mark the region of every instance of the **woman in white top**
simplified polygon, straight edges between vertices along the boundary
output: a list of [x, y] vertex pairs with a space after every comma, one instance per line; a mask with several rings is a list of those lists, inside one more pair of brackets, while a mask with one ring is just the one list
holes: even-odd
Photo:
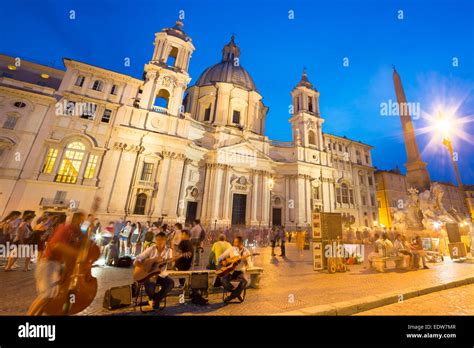
[[123, 255], [127, 254], [129, 250], [130, 235], [131, 235], [132, 230], [131, 221], [127, 221], [126, 226], [124, 226], [120, 232], [119, 237], [120, 235], [120, 254]]

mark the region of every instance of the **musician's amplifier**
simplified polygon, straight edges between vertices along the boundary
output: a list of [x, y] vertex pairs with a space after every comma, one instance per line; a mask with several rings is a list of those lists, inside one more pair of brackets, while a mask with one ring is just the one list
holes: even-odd
[[132, 301], [132, 285], [127, 285], [125, 286], [115, 287], [108, 289], [105, 293], [103, 301], [103, 307], [110, 310], [112, 309], [116, 309], [127, 306], [131, 305]]
[[208, 272], [193, 272], [191, 273], [190, 284], [190, 288], [193, 289], [203, 289], [207, 290], [209, 285], [208, 280], [209, 279]]

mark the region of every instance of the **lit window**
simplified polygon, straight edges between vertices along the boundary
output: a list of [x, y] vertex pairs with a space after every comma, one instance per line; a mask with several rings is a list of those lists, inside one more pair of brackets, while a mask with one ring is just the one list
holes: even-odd
[[99, 80], [95, 80], [93, 84], [92, 89], [96, 91], [102, 91], [103, 89], [103, 82]]
[[23, 102], [15, 102], [13, 105], [17, 108], [22, 108], [26, 107], [26, 104]]
[[84, 155], [85, 146], [80, 142], [73, 142], [67, 146], [66, 150], [55, 181], [65, 183], [76, 183], [78, 174], [81, 166]]
[[142, 169], [141, 178], [140, 180], [150, 182], [152, 178], [152, 176], [154, 165], [153, 163], [149, 163], [145, 162]]
[[44, 73], [40, 75], [43, 79], [48, 79], [50, 77], [49, 74]]
[[85, 77], [81, 75], [77, 77], [75, 84], [75, 86], [82, 87], [84, 83], [85, 79]]
[[95, 173], [96, 167], [98, 160], [98, 156], [96, 155], [90, 155], [89, 158], [86, 168], [84, 177], [87, 179], [91, 179], [93, 178]]
[[3, 126], [4, 129], [9, 129], [13, 130], [15, 128], [18, 118], [19, 117], [13, 116], [7, 116], [7, 118], [4, 123]]
[[42, 173], [50, 174], [51, 173], [57, 158], [58, 150], [59, 149], [50, 148], [48, 152], [47, 156], [42, 169]]
[[105, 109], [105, 110], [102, 116], [101, 121], [101, 122], [105, 123], [109, 123], [110, 121], [112, 111], [108, 109]]
[[240, 124], [240, 111], [238, 111], [234, 110], [233, 113], [232, 122], [235, 124]]
[[115, 95], [116, 95], [118, 90], [118, 86], [114, 84], [111, 89], [110, 94]]

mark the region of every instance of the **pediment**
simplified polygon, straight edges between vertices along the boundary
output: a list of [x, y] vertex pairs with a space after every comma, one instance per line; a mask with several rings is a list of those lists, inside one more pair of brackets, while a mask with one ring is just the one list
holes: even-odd
[[[216, 149], [216, 154], [219, 159], [227, 159], [231, 161], [234, 156], [236, 160], [237, 159], [260, 160], [271, 160], [271, 158], [259, 150], [254, 147], [250, 142], [246, 141], [242, 141], [242, 142], [235, 144], [221, 147]], [[227, 163], [227, 161], [223, 161], [219, 160], [219, 163]]]

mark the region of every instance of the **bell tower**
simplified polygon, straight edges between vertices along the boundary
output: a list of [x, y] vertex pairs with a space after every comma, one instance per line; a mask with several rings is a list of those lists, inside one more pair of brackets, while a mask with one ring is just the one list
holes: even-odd
[[139, 104], [140, 108], [151, 110], [165, 114], [177, 116], [184, 111], [181, 106], [183, 101], [184, 93], [191, 79], [188, 73], [189, 64], [191, 56], [195, 48], [190, 37], [185, 34], [183, 30], [183, 22], [178, 20], [173, 28], [166, 28], [155, 34], [154, 49], [153, 55], [151, 61], [145, 65], [144, 74], [144, 83], [141, 94], [139, 98]]
[[292, 116], [289, 121], [292, 125], [293, 141], [297, 146], [312, 147], [321, 150], [324, 148], [322, 133], [322, 123], [325, 121], [320, 117], [319, 108], [319, 93], [315, 87], [309, 82], [306, 70], [304, 68], [300, 82], [291, 92], [292, 100]]

